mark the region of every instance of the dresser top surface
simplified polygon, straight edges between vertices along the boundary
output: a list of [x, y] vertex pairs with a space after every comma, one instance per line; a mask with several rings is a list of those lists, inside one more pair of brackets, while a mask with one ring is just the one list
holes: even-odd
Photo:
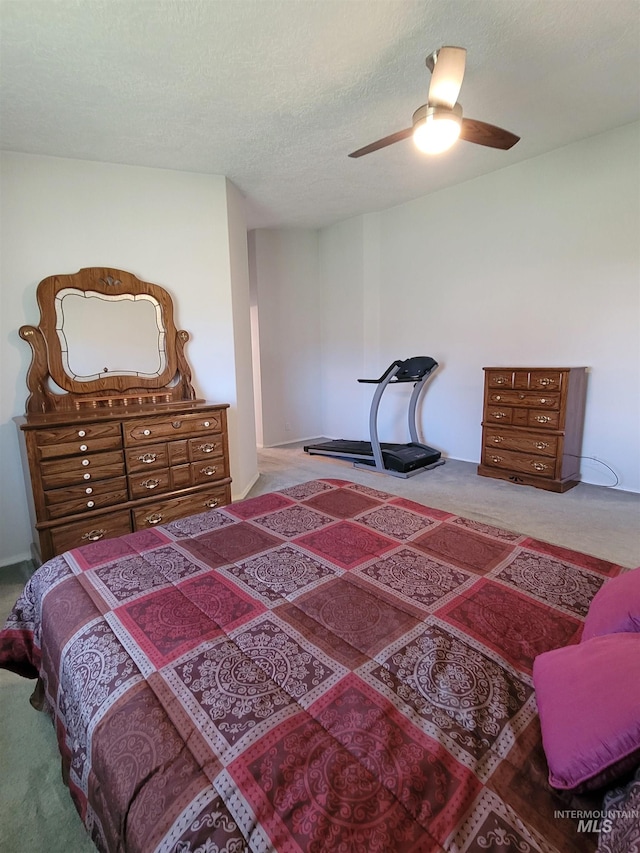
[[39, 429], [46, 427], [72, 425], [76, 424], [127, 420], [135, 418], [142, 418], [160, 415], [171, 415], [175, 413], [185, 414], [219, 410], [229, 408], [229, 403], [211, 403], [200, 400], [155, 404], [85, 407], [70, 412], [34, 413], [15, 417], [14, 421], [22, 430]]

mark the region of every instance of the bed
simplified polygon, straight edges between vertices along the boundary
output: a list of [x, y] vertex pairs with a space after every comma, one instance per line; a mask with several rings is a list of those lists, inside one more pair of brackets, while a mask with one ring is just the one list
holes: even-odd
[[591, 598], [621, 567], [343, 480], [323, 478], [143, 531], [90, 544], [51, 559], [32, 576], [0, 636], [0, 665], [37, 681], [32, 702], [52, 715], [62, 758], [63, 775], [83, 822], [99, 850], [132, 852], [295, 851], [397, 851], [590, 851], [599, 845], [595, 826], [576, 820], [587, 809], [601, 809], [605, 791], [563, 794], [549, 787], [532, 676], [534, 658], [547, 650], [578, 643]]

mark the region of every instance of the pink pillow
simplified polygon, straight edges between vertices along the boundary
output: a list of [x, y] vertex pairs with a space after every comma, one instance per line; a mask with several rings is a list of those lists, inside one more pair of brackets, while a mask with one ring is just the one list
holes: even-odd
[[533, 675], [542, 733], [542, 741], [549, 768], [549, 782], [555, 788], [580, 792], [600, 788], [640, 764], [640, 633], [618, 633], [594, 638], [580, 644], [568, 646], [541, 654], [534, 660]]
[[582, 637], [583, 641], [601, 635], [625, 632], [640, 632], [640, 567], [606, 581], [593, 598], [585, 622]]

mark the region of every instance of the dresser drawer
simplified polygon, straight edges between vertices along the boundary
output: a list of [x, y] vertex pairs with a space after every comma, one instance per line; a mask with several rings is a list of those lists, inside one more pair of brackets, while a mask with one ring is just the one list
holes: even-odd
[[191, 480], [194, 485], [201, 484], [212, 481], [225, 478], [226, 475], [225, 466], [222, 460], [217, 461], [214, 459], [192, 463], [190, 467], [191, 469]]
[[487, 387], [492, 389], [497, 388], [503, 388], [508, 389], [513, 387], [514, 375], [513, 371], [509, 369], [502, 370], [486, 370], [486, 379]]
[[530, 475], [549, 478], [553, 478], [556, 466], [554, 459], [536, 455], [506, 450], [484, 447], [482, 455], [482, 464], [492, 467], [514, 471]]
[[46, 504], [51, 507], [52, 505], [76, 501], [84, 499], [88, 500], [95, 499], [97, 496], [101, 498], [107, 494], [116, 491], [126, 490], [127, 484], [125, 477], [119, 477], [112, 479], [107, 479], [95, 482], [91, 481], [88, 482], [83, 480], [81, 485], [74, 486], [46, 491], [44, 496]]
[[127, 471], [130, 473], [169, 467], [169, 456], [167, 445], [163, 443], [154, 445], [130, 448], [125, 451]]
[[562, 372], [558, 370], [532, 370], [529, 374], [529, 389], [560, 390], [562, 382]]
[[512, 390], [500, 390], [498, 391], [490, 391], [487, 396], [487, 404], [490, 406], [512, 406], [520, 408], [555, 409], [559, 409], [560, 405], [560, 395], [556, 393], [542, 394], [537, 393]]
[[221, 506], [229, 503], [229, 486], [225, 485], [190, 493], [186, 495], [152, 503], [143, 508], [138, 508], [133, 511], [134, 530], [138, 530], [167, 523], [174, 520]]
[[141, 471], [128, 477], [129, 490], [132, 498], [150, 497], [154, 495], [169, 491], [174, 487], [172, 481], [170, 469], [161, 469], [145, 471]]
[[52, 528], [50, 532], [53, 548], [56, 554], [104, 539], [125, 535], [132, 532], [131, 517], [129, 510], [116, 511], [83, 521], [70, 523], [57, 528]]
[[71, 515], [78, 514], [120, 505], [128, 501], [128, 495], [125, 478], [119, 478], [115, 481], [102, 481], [113, 487], [113, 483], [123, 483], [121, 487], [99, 494], [84, 495], [83, 497], [62, 503], [55, 503], [48, 507], [49, 518], [59, 518]]
[[63, 471], [55, 472], [42, 477], [42, 485], [45, 492], [51, 489], [58, 489], [67, 486], [77, 486], [91, 484], [95, 482], [120, 477], [125, 474], [125, 469], [124, 462], [92, 467], [91, 470]]
[[39, 447], [39, 454], [41, 459], [45, 460], [57, 457], [62, 457], [81, 454], [85, 455], [90, 453], [108, 450], [116, 450], [122, 448], [122, 441], [119, 434], [115, 436], [102, 438], [90, 438], [80, 439], [76, 438], [72, 441], [64, 443], [43, 445]]
[[123, 422], [123, 430], [125, 445], [134, 445], [158, 440], [189, 437], [197, 434], [220, 433], [222, 429], [222, 415], [218, 412], [203, 414], [194, 414], [167, 416], [156, 416], [145, 419], [139, 419]]
[[557, 411], [529, 411], [527, 414], [527, 426], [539, 429], [557, 430], [560, 426], [560, 413]]
[[504, 450], [534, 453], [551, 457], [556, 457], [558, 446], [558, 438], [554, 436], [542, 436], [538, 433], [526, 433], [487, 427], [484, 434], [484, 444], [487, 449], [487, 453]]
[[80, 425], [46, 429], [40, 429], [35, 432], [37, 446], [53, 445], [70, 442], [75, 442], [79, 444], [83, 441], [101, 439], [121, 439], [120, 423], [90, 423]]
[[504, 424], [511, 424], [513, 420], [513, 410], [509, 407], [501, 406], [488, 406], [485, 411], [485, 420], [488, 422], [494, 422]]
[[189, 439], [188, 444], [189, 460], [194, 461], [205, 460], [213, 458], [222, 458], [224, 453], [224, 446], [222, 434]]

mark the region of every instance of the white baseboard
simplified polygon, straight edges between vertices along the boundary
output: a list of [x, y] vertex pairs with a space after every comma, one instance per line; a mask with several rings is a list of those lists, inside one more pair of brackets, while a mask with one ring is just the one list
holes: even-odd
[[241, 500], [243, 500], [253, 487], [257, 483], [260, 476], [258, 471], [251, 480], [249, 484], [243, 491], [238, 494], [232, 494], [232, 501], [235, 502]]
[[32, 562], [32, 556], [30, 552], [26, 552], [24, 553], [0, 559], [0, 569], [9, 566], [17, 564], [25, 561]]

